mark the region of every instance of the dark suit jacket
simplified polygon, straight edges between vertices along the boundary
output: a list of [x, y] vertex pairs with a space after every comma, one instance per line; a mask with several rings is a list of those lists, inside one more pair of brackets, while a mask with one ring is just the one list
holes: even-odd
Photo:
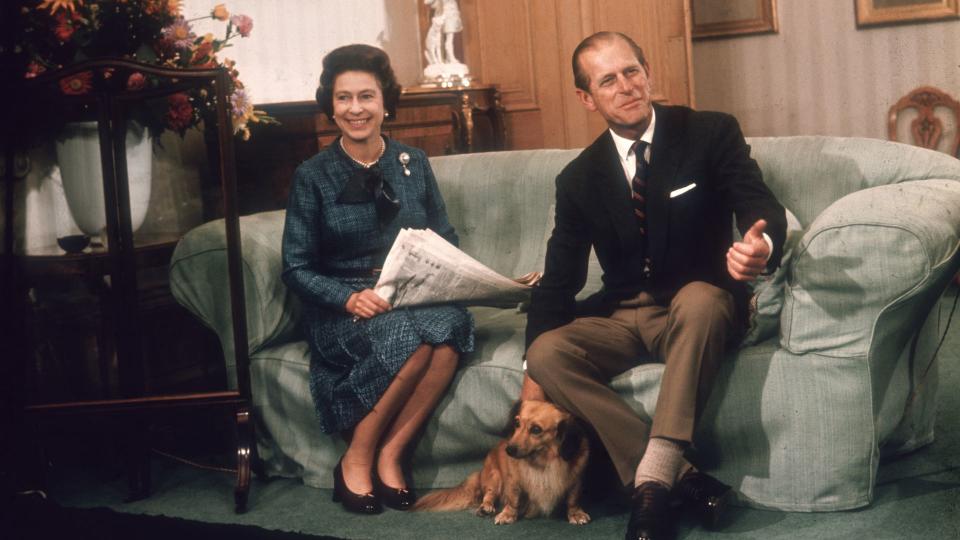
[[[656, 122], [647, 182], [646, 216], [648, 233], [645, 245], [631, 206], [630, 190], [609, 131], [603, 133], [559, 174], [556, 181], [556, 224], [548, 243], [543, 280], [533, 291], [526, 330], [527, 347], [539, 334], [572, 321], [576, 316], [610, 315], [620, 301], [646, 290], [665, 306], [680, 287], [692, 281], [705, 281], [733, 292], [740, 314], [745, 317], [748, 294], [746, 286], [730, 277], [726, 267], [726, 252], [732, 243], [732, 214], [736, 215], [738, 229], [744, 234], [757, 219], [765, 219], [774, 250], [768, 262], [768, 271], [779, 266], [786, 229], [785, 211], [763, 182], [760, 169], [752, 158], [737, 121], [730, 115], [655, 104]], [[590, 247], [594, 248], [603, 271], [603, 289], [578, 306], [573, 298], [585, 285]], [[696, 187], [671, 199], [670, 192], [696, 182]], [[644, 276], [644, 244], [651, 263], [649, 277]]]

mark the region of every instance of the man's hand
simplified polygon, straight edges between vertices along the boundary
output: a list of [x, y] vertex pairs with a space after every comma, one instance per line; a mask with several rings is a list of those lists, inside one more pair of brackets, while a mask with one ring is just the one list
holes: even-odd
[[346, 311], [352, 314], [357, 318], [369, 319], [379, 314], [389, 311], [392, 307], [389, 303], [384, 300], [371, 289], [366, 289], [351, 294], [345, 305]]
[[735, 280], [742, 281], [751, 281], [764, 271], [770, 254], [770, 247], [763, 236], [766, 225], [766, 221], [762, 219], [754, 223], [744, 236], [742, 242], [735, 242], [727, 252], [727, 265], [728, 271]]
[[541, 386], [537, 383], [525, 373], [520, 394], [519, 399], [523, 401], [527, 401], [531, 400], [536, 401], [547, 401], [546, 396]]

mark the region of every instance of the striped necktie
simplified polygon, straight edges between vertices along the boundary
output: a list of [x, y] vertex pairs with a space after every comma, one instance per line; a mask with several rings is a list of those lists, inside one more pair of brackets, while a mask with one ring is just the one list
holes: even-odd
[[646, 183], [649, 164], [645, 161], [645, 150], [649, 143], [642, 141], [637, 141], [633, 147], [636, 165], [636, 169], [635, 174], [631, 182], [632, 194], [632, 201], [634, 212], [638, 220], [640, 233], [642, 236], [646, 236], [646, 210], [645, 206], [646, 198]]

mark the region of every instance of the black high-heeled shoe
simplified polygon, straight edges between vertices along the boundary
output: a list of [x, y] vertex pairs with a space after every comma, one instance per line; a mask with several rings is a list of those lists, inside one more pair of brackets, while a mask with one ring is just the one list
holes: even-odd
[[349, 490], [346, 485], [343, 475], [341, 458], [334, 470], [334, 488], [332, 498], [333, 502], [340, 502], [347, 511], [364, 514], [378, 514], [382, 512], [383, 508], [381, 503], [374, 493], [357, 494]]
[[402, 511], [409, 510], [416, 501], [416, 495], [410, 490], [406, 488], [395, 488], [387, 485], [382, 482], [377, 474], [374, 474], [373, 481], [374, 493], [382, 502], [386, 506], [393, 509]]

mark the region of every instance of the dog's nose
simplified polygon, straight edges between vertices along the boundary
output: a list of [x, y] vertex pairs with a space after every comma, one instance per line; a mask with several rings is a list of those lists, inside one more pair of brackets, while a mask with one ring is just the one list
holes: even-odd
[[516, 458], [518, 454], [518, 448], [514, 445], [508, 445], [505, 450], [507, 454], [511, 457]]

